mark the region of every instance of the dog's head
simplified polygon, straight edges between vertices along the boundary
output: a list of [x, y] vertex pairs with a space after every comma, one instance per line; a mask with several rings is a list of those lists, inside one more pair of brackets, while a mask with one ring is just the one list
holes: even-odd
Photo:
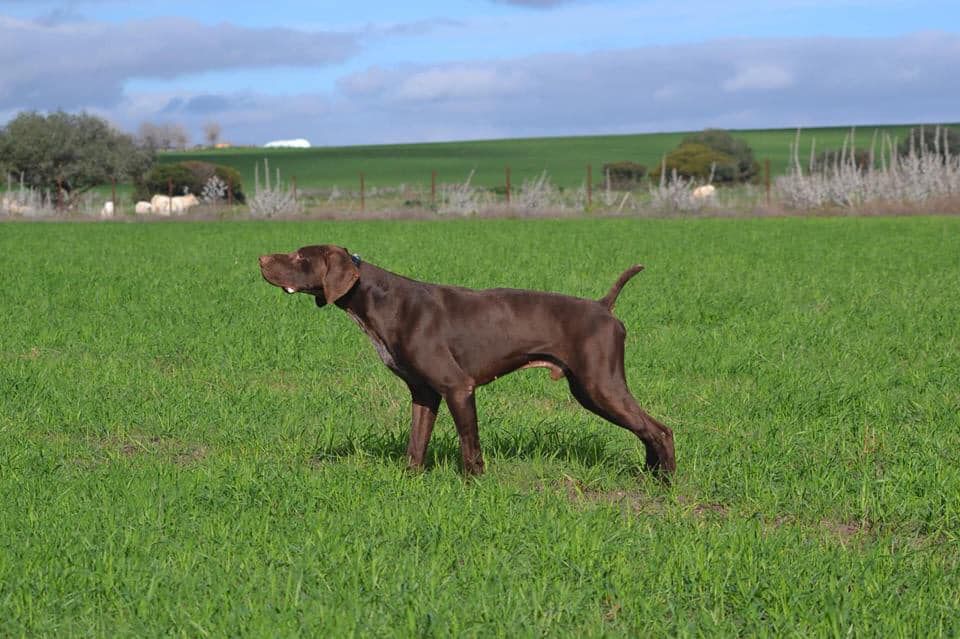
[[291, 253], [282, 253], [259, 256], [259, 262], [262, 275], [267, 282], [279, 287], [287, 293], [305, 293], [314, 295], [318, 306], [335, 301], [347, 293], [359, 278], [359, 268], [345, 248], [331, 245], [316, 245], [303, 247]]

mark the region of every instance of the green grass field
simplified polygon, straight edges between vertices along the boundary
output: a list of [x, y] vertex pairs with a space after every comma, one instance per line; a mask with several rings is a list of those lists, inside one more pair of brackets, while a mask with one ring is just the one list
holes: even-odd
[[[575, 189], [586, 181], [586, 164], [592, 164], [594, 182], [602, 182], [602, 165], [607, 162], [629, 160], [642, 163], [651, 169], [688, 134], [684, 133], [650, 134], [594, 136], [343, 147], [317, 147], [309, 149], [272, 149], [250, 148], [164, 153], [159, 157], [164, 163], [196, 159], [233, 166], [242, 173], [248, 192], [253, 190], [254, 164], [262, 161], [268, 157], [272, 168], [279, 168], [285, 180], [295, 176], [301, 188], [328, 188], [335, 185], [342, 189], [359, 189], [359, 173], [364, 173], [367, 187], [394, 187], [404, 184], [430, 185], [432, 171], [437, 171], [439, 182], [462, 183], [474, 171], [473, 184], [491, 187], [502, 186], [505, 181], [505, 167], [510, 165], [512, 185], [519, 186], [523, 180], [535, 178], [546, 170], [554, 184]], [[733, 131], [734, 135], [747, 140], [759, 162], [769, 159], [773, 176], [783, 174], [790, 159], [790, 145], [795, 141], [796, 129]], [[801, 134], [801, 159], [806, 164], [811, 141], [816, 139], [816, 149], [840, 148], [850, 127], [806, 129]], [[903, 140], [910, 126], [870, 126], [857, 129], [857, 145], [869, 148], [874, 130]]]
[[[960, 628], [960, 217], [895, 218], [464, 220], [419, 222], [7, 223], [0, 226], [2, 313], [0, 328], [0, 636], [734, 636], [958, 636]], [[339, 242], [385, 268], [420, 279], [479, 287], [516, 286], [599, 298], [629, 263], [648, 266], [621, 294], [616, 312], [628, 327], [627, 378], [641, 404], [675, 430], [679, 470], [669, 488], [643, 474], [643, 449], [631, 435], [585, 412], [542, 369], [518, 372], [478, 391], [487, 474], [475, 481], [459, 475], [456, 432], [445, 408], [435, 430], [426, 473], [411, 476], [403, 468], [409, 406], [406, 388], [385, 369], [362, 332], [338, 308], [317, 309], [306, 296], [286, 296], [260, 279], [255, 256], [315, 242]]]

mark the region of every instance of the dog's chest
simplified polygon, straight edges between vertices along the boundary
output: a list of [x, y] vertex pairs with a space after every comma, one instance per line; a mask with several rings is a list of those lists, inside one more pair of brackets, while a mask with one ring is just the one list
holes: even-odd
[[398, 367], [393, 356], [389, 350], [379, 337], [355, 314], [351, 311], [347, 309], [347, 314], [357, 323], [370, 339], [373, 344], [376, 351], [381, 359], [387, 367], [396, 372], [400, 372], [401, 369]]

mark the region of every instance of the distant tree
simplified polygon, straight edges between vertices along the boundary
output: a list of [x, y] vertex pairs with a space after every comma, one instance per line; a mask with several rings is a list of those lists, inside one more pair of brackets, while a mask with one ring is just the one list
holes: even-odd
[[162, 149], [161, 133], [158, 126], [149, 122], [142, 122], [138, 129], [138, 140], [143, 145], [153, 149]]
[[189, 142], [189, 135], [183, 125], [170, 123], [157, 124], [145, 122], [139, 126], [138, 136], [142, 144], [156, 150], [170, 150], [186, 148]]
[[720, 129], [707, 129], [701, 132], [685, 137], [682, 143], [701, 144], [720, 153], [732, 157], [735, 161], [735, 167], [718, 167], [715, 176], [715, 182], [744, 182], [749, 181], [759, 174], [759, 164], [754, 159], [752, 150], [746, 141], [741, 138], [735, 138], [727, 131]]
[[103, 119], [86, 113], [72, 114], [59, 111], [46, 115], [35, 112], [22, 112], [0, 130], [0, 157], [4, 158], [7, 171], [18, 178], [22, 175], [24, 183], [32, 188], [55, 192], [59, 183], [71, 204], [79, 195], [96, 186], [108, 183], [112, 180], [136, 180], [152, 166], [154, 159], [152, 151], [136, 143], [131, 136], [119, 132]]
[[187, 148], [190, 140], [190, 137], [185, 127], [180, 124], [170, 125], [171, 129], [170, 137], [171, 139], [172, 148], [180, 150]]
[[204, 133], [208, 146], [212, 147], [216, 146], [221, 134], [221, 127], [219, 123], [212, 121], [204, 125]]

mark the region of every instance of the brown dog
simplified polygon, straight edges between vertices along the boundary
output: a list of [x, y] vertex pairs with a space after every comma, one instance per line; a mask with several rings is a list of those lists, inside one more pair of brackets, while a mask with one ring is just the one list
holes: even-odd
[[514, 370], [532, 367], [547, 367], [553, 379], [567, 378], [572, 394], [585, 408], [638, 436], [645, 446], [647, 467], [664, 474], [676, 470], [672, 431], [642, 410], [629, 391], [624, 377], [624, 325], [610, 312], [624, 284], [644, 267], [635, 266], [623, 272], [606, 296], [597, 301], [551, 293], [510, 289], [477, 290], [426, 283], [402, 277], [361, 260], [340, 246], [307, 246], [288, 254], [265, 255], [258, 258], [263, 278], [287, 292], [312, 294], [320, 307], [331, 301], [348, 313], [368, 335], [383, 362], [408, 385], [412, 396], [412, 428], [407, 454], [410, 467], [421, 468], [441, 399], [446, 400], [457, 427], [465, 473], [480, 474], [484, 467], [479, 441], [474, 389]]

